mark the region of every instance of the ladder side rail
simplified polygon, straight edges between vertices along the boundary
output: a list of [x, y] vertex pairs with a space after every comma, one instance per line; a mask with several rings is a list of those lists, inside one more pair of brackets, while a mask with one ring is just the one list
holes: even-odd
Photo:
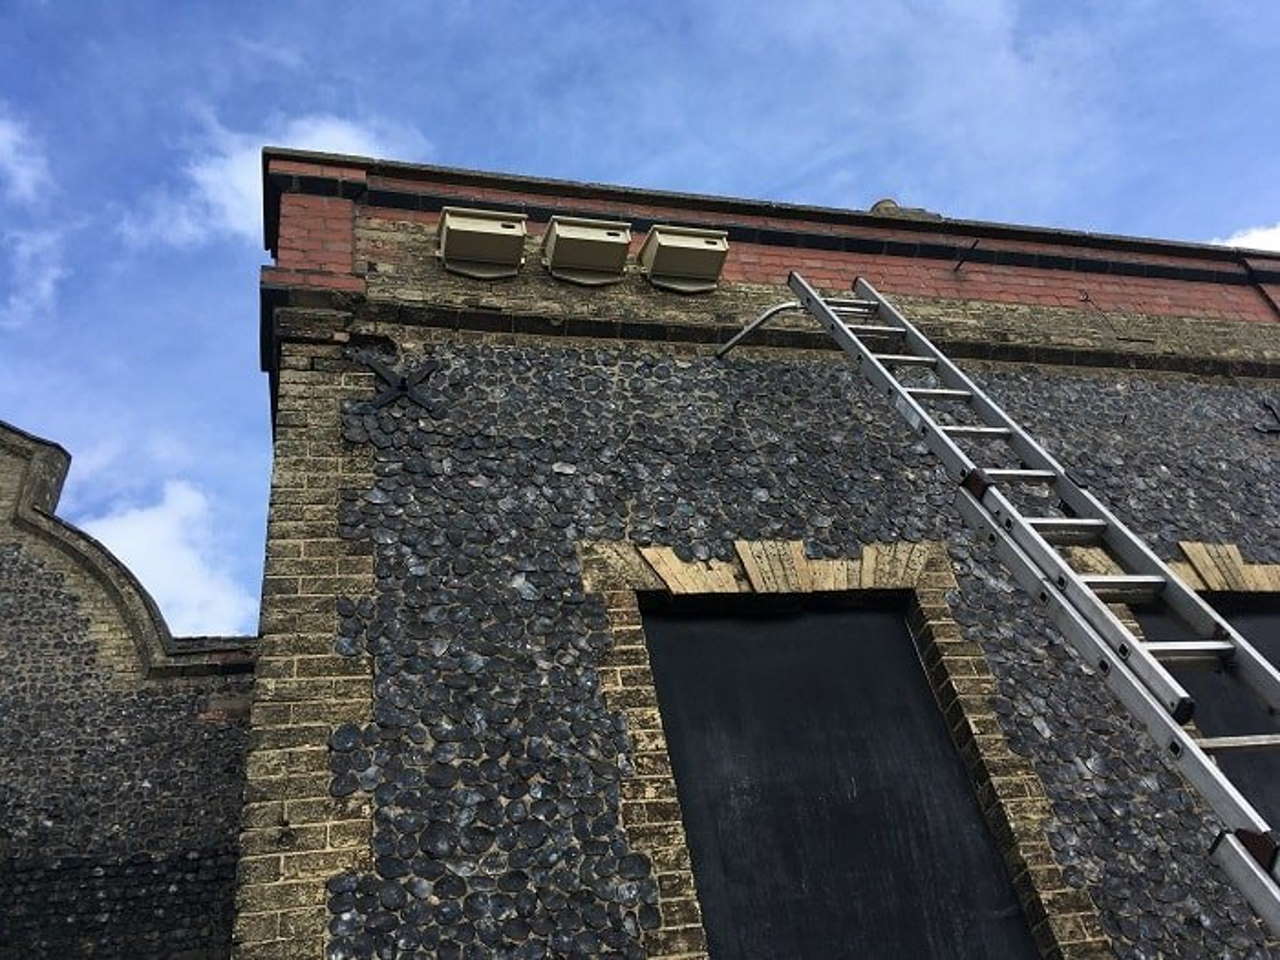
[[976, 466], [970, 457], [940, 429], [933, 417], [906, 390], [898, 380], [864, 343], [848, 329], [845, 323], [799, 274], [792, 273], [788, 282], [798, 281], [799, 287], [792, 285], [804, 308], [821, 323], [840, 347], [854, 359], [856, 368], [872, 386], [890, 397], [892, 404], [913, 430], [920, 435], [932, 453], [939, 457], [948, 472], [961, 478], [969, 475]]
[[[871, 300], [907, 331], [906, 342], [918, 352], [935, 359], [940, 377], [948, 386], [970, 391], [975, 409], [984, 420], [993, 420], [1012, 431], [1009, 443], [1026, 464], [1033, 469], [1050, 469], [1059, 475], [1053, 490], [1077, 517], [1100, 519], [1106, 524], [1101, 540], [1131, 573], [1161, 576], [1166, 582], [1161, 597], [1202, 639], [1225, 638], [1238, 647], [1233, 662], [1241, 678], [1269, 707], [1280, 711], [1280, 672], [1199, 596], [1178, 580], [1166, 564], [1095, 497], [1067, 478], [1065, 469], [995, 403], [865, 279], [855, 281], [855, 295]], [[1049, 561], [1054, 568], [1066, 568], [1073, 595], [1082, 599], [1091, 621], [1117, 649], [1127, 649], [1132, 656], [1136, 646], [1120, 623], [1067, 566], [1056, 559], [1060, 556], [1033, 530], [1026, 528], [1023, 547], [1044, 546], [1046, 553], [1034, 548], [1035, 555]], [[1190, 708], [1190, 699], [1165, 667], [1152, 657], [1138, 653], [1137, 672], [1154, 680], [1160, 695], [1180, 716]]]
[[1231, 672], [1236, 675], [1271, 709], [1280, 712], [1280, 671], [1245, 638], [1223, 620], [1221, 637], [1235, 646], [1230, 661]]
[[[1150, 734], [1228, 828], [1218, 834], [1210, 853], [1272, 930], [1280, 930], [1280, 891], [1277, 887], [1278, 847], [1267, 822], [1164, 706], [1134, 668], [1143, 669], [1144, 658], [1133, 659], [1132, 651], [1141, 647], [1089, 586], [1066, 579], [1074, 598], [1017, 542], [1022, 539], [1042, 557], [1051, 571], [1066, 562], [992, 484], [975, 484], [981, 500], [963, 485], [957, 492], [957, 506], [972, 528], [985, 533], [1003, 561], [1089, 665], [1094, 664], [1108, 686]], [[1053, 484], [1062, 501], [1077, 517], [1102, 520], [1114, 535], [1117, 557], [1139, 571], [1151, 571], [1175, 597], [1181, 591], [1191, 596], [1189, 624], [1194, 628], [1206, 615], [1216, 638], [1237, 642], [1246, 662], [1257, 653], [1209, 607], [1172, 575], [1168, 567], [1091, 495], [1068, 479], [1064, 469], [867, 283], [859, 280], [855, 290], [898, 322], [914, 355], [928, 357], [946, 386], [966, 390], [979, 413], [1007, 429], [1015, 449], [1029, 468], [1043, 468], [1056, 475]], [[970, 478], [975, 465], [806, 281], [793, 271], [787, 282], [800, 299], [800, 305], [824, 326], [842, 348], [853, 357], [862, 376], [892, 397], [894, 406], [960, 483]], [[1096, 608], [1106, 613], [1099, 619], [1109, 631], [1112, 620], [1128, 640], [1129, 657], [1123, 656], [1084, 614]], [[1064, 572], [1077, 581], [1080, 577], [1067, 565]], [[1276, 672], [1259, 656], [1269, 675]], [[992, 511], [1006, 511], [1000, 520]]]
[[1126, 567], [1138, 573], [1150, 573], [1165, 576], [1175, 588], [1168, 592], [1170, 604], [1200, 638], [1211, 639], [1223, 624], [1220, 616], [1191, 591], [1175, 579], [1167, 565], [1096, 497], [1064, 476], [1055, 486], [1055, 493], [1076, 515], [1096, 517], [1108, 524], [1102, 540]]
[[979, 504], [1002, 533], [1019, 547], [1038, 570], [1105, 641], [1109, 646], [1147, 686], [1151, 693], [1163, 703], [1176, 722], [1183, 723], [1192, 718], [1194, 699], [1163, 663], [1156, 659], [1116, 616], [1110, 608], [1071, 566], [1064, 556], [1033, 528], [998, 488], [991, 486], [984, 491]]
[[[1174, 722], [1117, 655], [1063, 598], [1056, 596], [1053, 585], [1041, 577], [1034, 563], [1000, 527], [973, 496], [962, 488], [957, 493], [957, 505], [973, 530], [985, 533], [1003, 562], [1038, 605], [1047, 606], [1052, 620], [1088, 665], [1097, 668], [1107, 686], [1142, 725], [1225, 825], [1209, 853], [1273, 932], [1280, 929], [1280, 895], [1277, 890], [1277, 862], [1269, 825], [1184, 728]], [[1241, 840], [1241, 834], [1253, 840], [1262, 856], [1250, 852]], [[1263, 865], [1262, 858], [1270, 859], [1270, 866]]]
[[899, 324], [906, 330], [905, 341], [914, 351], [935, 359], [938, 376], [947, 387], [966, 390], [972, 394], [970, 402], [982, 422], [992, 426], [1001, 426], [1011, 431], [1006, 441], [1025, 464], [1032, 469], [1046, 469], [1065, 475], [1065, 470], [1040, 444], [997, 404], [966, 374], [866, 280], [860, 277], [855, 282], [856, 294], [879, 303], [881, 311], [887, 312], [895, 323]]
[[984, 534], [999, 556], [1036, 605], [1046, 610], [1055, 624], [1088, 665], [1102, 676], [1103, 680], [1201, 794], [1229, 829], [1269, 834], [1269, 824], [1196, 743], [1194, 738], [1168, 714], [1164, 707], [1049, 579], [1045, 578], [1033, 560], [1007, 534], [975, 497], [963, 488], [957, 491], [956, 505], [971, 527]]
[[1266, 924], [1271, 932], [1280, 930], [1280, 900], [1277, 896], [1275, 886], [1275, 872], [1265, 870], [1248, 851], [1238, 837], [1227, 831], [1220, 835], [1211, 851], [1211, 855]]
[[[1195, 701], [1165, 666], [1144, 649], [1105, 604], [1081, 579], [1065, 560], [1025, 519], [995, 487], [988, 486], [983, 495], [984, 506], [1011, 531], [1018, 544], [1033, 557], [1042, 573], [1057, 582], [1084, 617], [1118, 654], [1131, 662], [1134, 670], [1180, 723], [1190, 719]], [[842, 347], [854, 355], [859, 367], [874, 385], [890, 391], [896, 409], [934, 452], [957, 450], [958, 456], [948, 457], [939, 453], [949, 473], [963, 483], [970, 475], [974, 464], [940, 428], [859, 340], [847, 331], [842, 320], [804, 278], [793, 271], [787, 282], [806, 310], [823, 324]], [[970, 391], [975, 404], [979, 398], [991, 418], [1023, 441], [1019, 455], [1033, 468], [1049, 469], [1062, 478], [1064, 470], [940, 351], [866, 281], [860, 278], [855, 285], [856, 295], [878, 303], [906, 333], [907, 340], [918, 355], [930, 358], [946, 384]]]
[[1153, 551], [1094, 496], [1064, 477], [1055, 484], [1055, 492], [1076, 513], [1088, 512], [1107, 523], [1102, 540], [1126, 567], [1136, 573], [1158, 574], [1167, 581], [1160, 596], [1176, 614], [1202, 639], [1224, 639], [1237, 648], [1231, 660], [1237, 676], [1269, 707], [1280, 712], [1280, 671], [1201, 597], [1184, 583]]

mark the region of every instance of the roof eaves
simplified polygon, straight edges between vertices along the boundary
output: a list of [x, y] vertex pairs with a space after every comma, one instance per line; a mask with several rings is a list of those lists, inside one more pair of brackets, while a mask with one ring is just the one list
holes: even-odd
[[[1277, 259], [1277, 252], [1215, 244], [956, 218], [920, 220], [874, 214], [867, 211], [673, 191], [531, 176], [266, 146], [263, 150], [264, 183], [271, 157], [319, 164], [363, 168], [368, 175], [402, 179], [433, 180], [480, 187], [504, 188], [517, 192], [605, 199], [701, 209], [710, 212], [734, 213], [843, 224], [1009, 239], [1238, 262], [1243, 257]], [[278, 195], [264, 188], [264, 224], [267, 249], [273, 249], [275, 232], [272, 220], [278, 213]]]

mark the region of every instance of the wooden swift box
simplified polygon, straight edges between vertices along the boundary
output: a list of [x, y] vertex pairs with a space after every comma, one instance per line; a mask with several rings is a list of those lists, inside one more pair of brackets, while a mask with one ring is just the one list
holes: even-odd
[[524, 261], [524, 242], [526, 235], [525, 215], [521, 214], [445, 206], [442, 210], [438, 240], [438, 254], [446, 270], [462, 275], [480, 279], [496, 279], [516, 275]]

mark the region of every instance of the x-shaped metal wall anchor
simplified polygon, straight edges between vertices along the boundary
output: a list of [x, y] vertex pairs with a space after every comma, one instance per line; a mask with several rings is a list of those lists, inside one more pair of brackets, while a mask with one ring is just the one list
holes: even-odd
[[1260, 432], [1269, 434], [1280, 433], [1280, 411], [1275, 404], [1267, 400], [1261, 400], [1261, 405], [1270, 412], [1272, 417], [1275, 422], [1271, 423], [1259, 423], [1255, 425], [1255, 430]]
[[403, 396], [423, 408], [429, 408], [431, 401], [419, 389], [419, 385], [437, 368], [436, 364], [429, 363], [406, 375], [398, 373], [377, 359], [367, 356], [363, 361], [384, 383], [383, 389], [370, 401], [375, 408], [380, 408], [393, 402]]

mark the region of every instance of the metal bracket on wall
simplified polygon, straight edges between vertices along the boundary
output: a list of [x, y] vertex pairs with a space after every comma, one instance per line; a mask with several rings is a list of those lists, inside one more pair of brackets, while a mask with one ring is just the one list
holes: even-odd
[[969, 254], [978, 247], [981, 238], [975, 238], [968, 248], [959, 252], [956, 262], [952, 268], [953, 273], [958, 272], [967, 260]]
[[430, 409], [432, 403], [418, 388], [438, 368], [438, 364], [428, 362], [411, 373], [403, 374], [397, 372], [376, 358], [366, 356], [361, 358], [363, 363], [373, 371], [384, 384], [383, 388], [370, 403], [376, 408], [381, 408], [403, 397], [425, 409]]

